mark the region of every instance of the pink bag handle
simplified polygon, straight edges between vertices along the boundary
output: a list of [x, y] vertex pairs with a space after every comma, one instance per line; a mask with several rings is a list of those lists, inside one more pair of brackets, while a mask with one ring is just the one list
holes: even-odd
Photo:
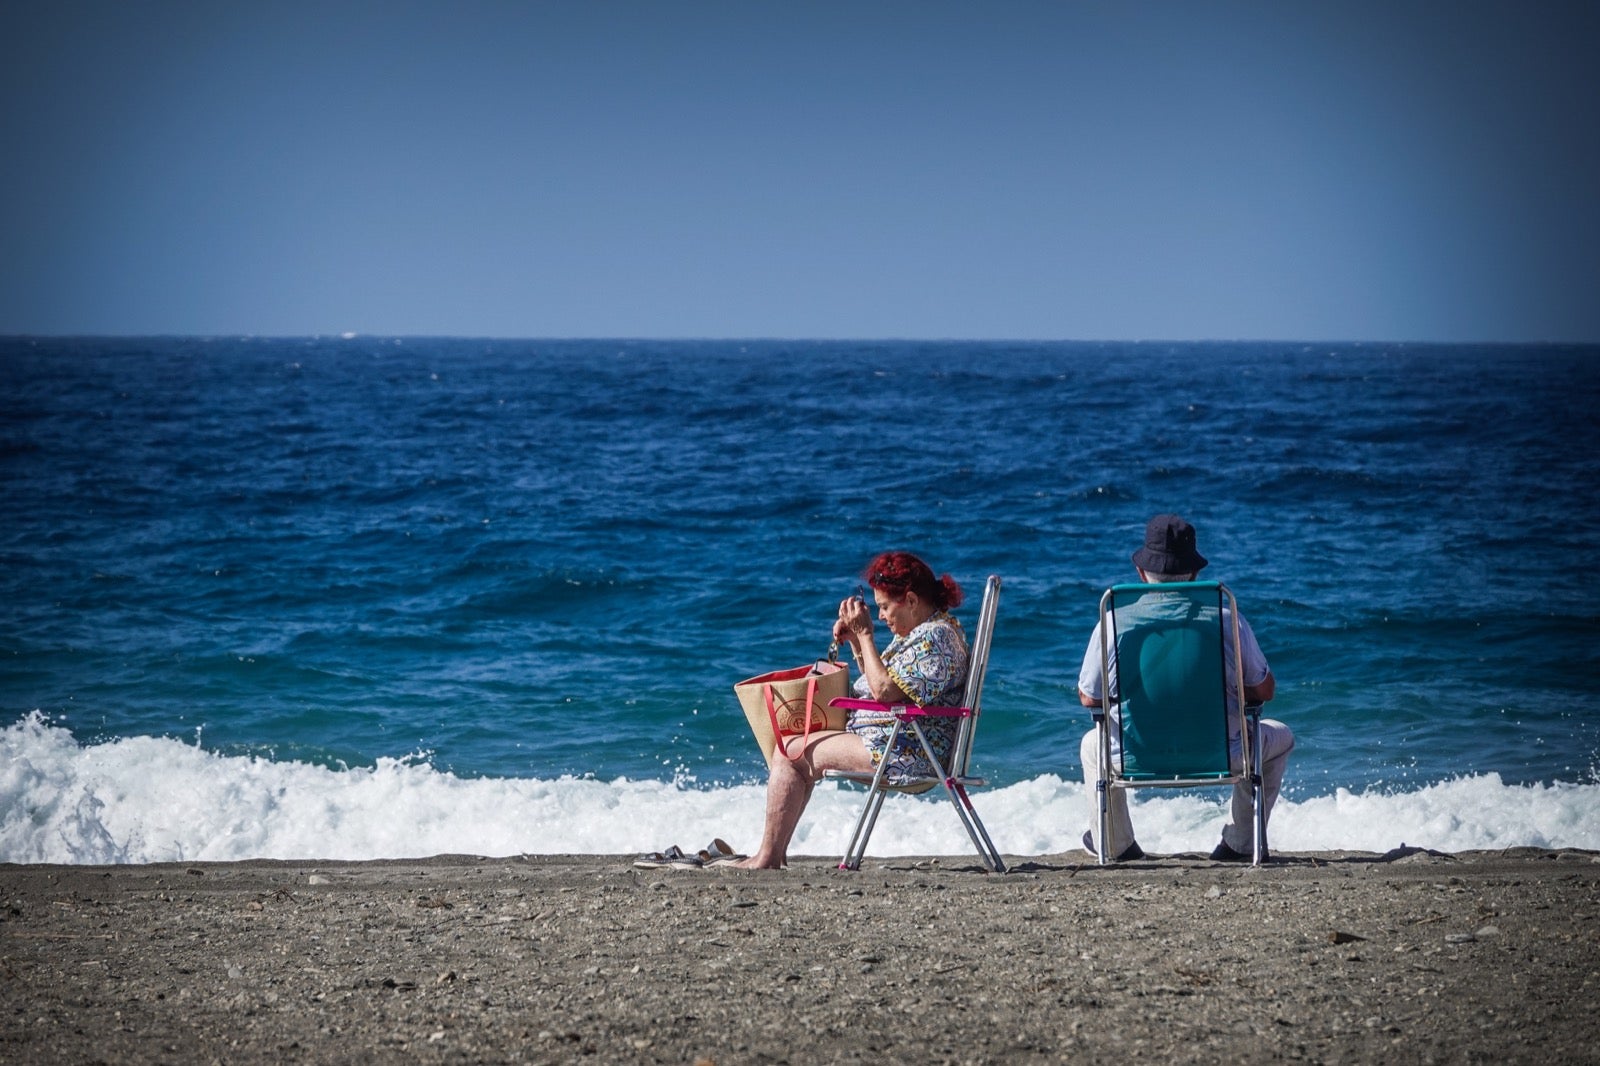
[[[798, 761], [799, 755], [789, 756], [784, 735], [778, 724], [774, 703], [773, 689], [770, 682], [763, 686], [766, 707], [774, 734], [776, 749], [792, 761]], [[817, 676], [813, 674], [807, 677], [806, 700], [806, 718], [803, 733], [788, 733], [791, 737], [797, 735], [801, 736], [803, 741], [807, 738], [812, 730], [812, 720], [817, 682]], [[804, 742], [800, 750], [803, 755]]]

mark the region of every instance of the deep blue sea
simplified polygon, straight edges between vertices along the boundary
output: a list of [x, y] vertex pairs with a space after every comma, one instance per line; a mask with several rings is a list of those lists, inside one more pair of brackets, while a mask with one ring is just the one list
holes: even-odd
[[[1213, 576], [1232, 586], [1279, 679], [1269, 714], [1293, 726], [1299, 742], [1271, 833], [1276, 850], [1600, 846], [1600, 434], [1600, 348], [1365, 344], [510, 341], [363, 337], [0, 339], [0, 860], [81, 862], [641, 851], [724, 838], [748, 850], [760, 827], [763, 767], [730, 686], [743, 677], [821, 655], [836, 607], [874, 552], [907, 547], [967, 586], [970, 621], [986, 573], [1005, 578], [977, 760], [995, 785], [974, 797], [1000, 848], [1018, 855], [1072, 850], [1085, 824], [1074, 681], [1103, 587], [1128, 578], [1146, 518], [1170, 510], [1193, 521]], [[1133, 815], [1147, 850], [1202, 850], [1215, 843], [1224, 792], [1140, 794]], [[949, 808], [928, 798], [895, 800], [873, 840], [875, 854], [964, 853], [968, 844]], [[841, 851], [859, 794], [823, 785], [794, 845], [803, 854]]]

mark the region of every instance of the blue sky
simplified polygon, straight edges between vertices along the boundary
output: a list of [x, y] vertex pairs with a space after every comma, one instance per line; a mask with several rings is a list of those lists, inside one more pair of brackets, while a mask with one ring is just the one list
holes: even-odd
[[541, 337], [746, 337], [1600, 341], [1600, 3], [406, 3], [7, 3], [0, 27], [0, 333], [399, 334]]

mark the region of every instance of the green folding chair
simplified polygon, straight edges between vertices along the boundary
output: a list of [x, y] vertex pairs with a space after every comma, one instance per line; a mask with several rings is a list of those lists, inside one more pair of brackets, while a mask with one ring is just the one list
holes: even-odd
[[834, 770], [825, 771], [824, 777], [850, 781], [868, 786], [867, 800], [839, 868], [858, 870], [886, 795], [891, 792], [917, 794], [941, 785], [985, 865], [993, 872], [1004, 873], [1006, 866], [973, 807], [966, 789], [987, 785], [986, 779], [969, 774], [973, 743], [981, 709], [981, 699], [999, 601], [1001, 579], [997, 574], [988, 576], [977, 627], [969, 648], [967, 675], [962, 707], [920, 707], [841, 697], [831, 701], [831, 706], [880, 712], [895, 719], [887, 744], [891, 749], [903, 729], [912, 731], [932, 767], [941, 767], [923, 731], [921, 721], [928, 718], [956, 718], [960, 721], [948, 764], [939, 775], [889, 782], [886, 777], [888, 760], [882, 761], [874, 773]]
[[[1100, 743], [1099, 841], [1110, 840], [1109, 790], [1148, 787], [1232, 786], [1244, 780], [1250, 788], [1253, 808], [1253, 865], [1261, 864], [1265, 846], [1265, 814], [1262, 804], [1259, 733], [1260, 705], [1245, 701], [1237, 607], [1232, 592], [1219, 582], [1121, 584], [1106, 590], [1100, 604], [1103, 692], [1100, 711], [1094, 715]], [[1241, 738], [1241, 761], [1236, 765], [1230, 759], [1229, 738], [1235, 730]], [[1100, 864], [1107, 863], [1106, 848], [1100, 847]]]

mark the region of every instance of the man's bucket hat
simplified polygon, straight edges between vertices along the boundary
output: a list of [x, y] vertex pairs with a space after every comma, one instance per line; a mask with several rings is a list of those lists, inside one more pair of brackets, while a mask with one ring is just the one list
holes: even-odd
[[1149, 573], [1164, 575], [1197, 573], [1208, 564], [1208, 560], [1197, 551], [1195, 529], [1179, 516], [1171, 514], [1159, 514], [1150, 519], [1147, 525], [1144, 546], [1132, 554], [1134, 566]]

